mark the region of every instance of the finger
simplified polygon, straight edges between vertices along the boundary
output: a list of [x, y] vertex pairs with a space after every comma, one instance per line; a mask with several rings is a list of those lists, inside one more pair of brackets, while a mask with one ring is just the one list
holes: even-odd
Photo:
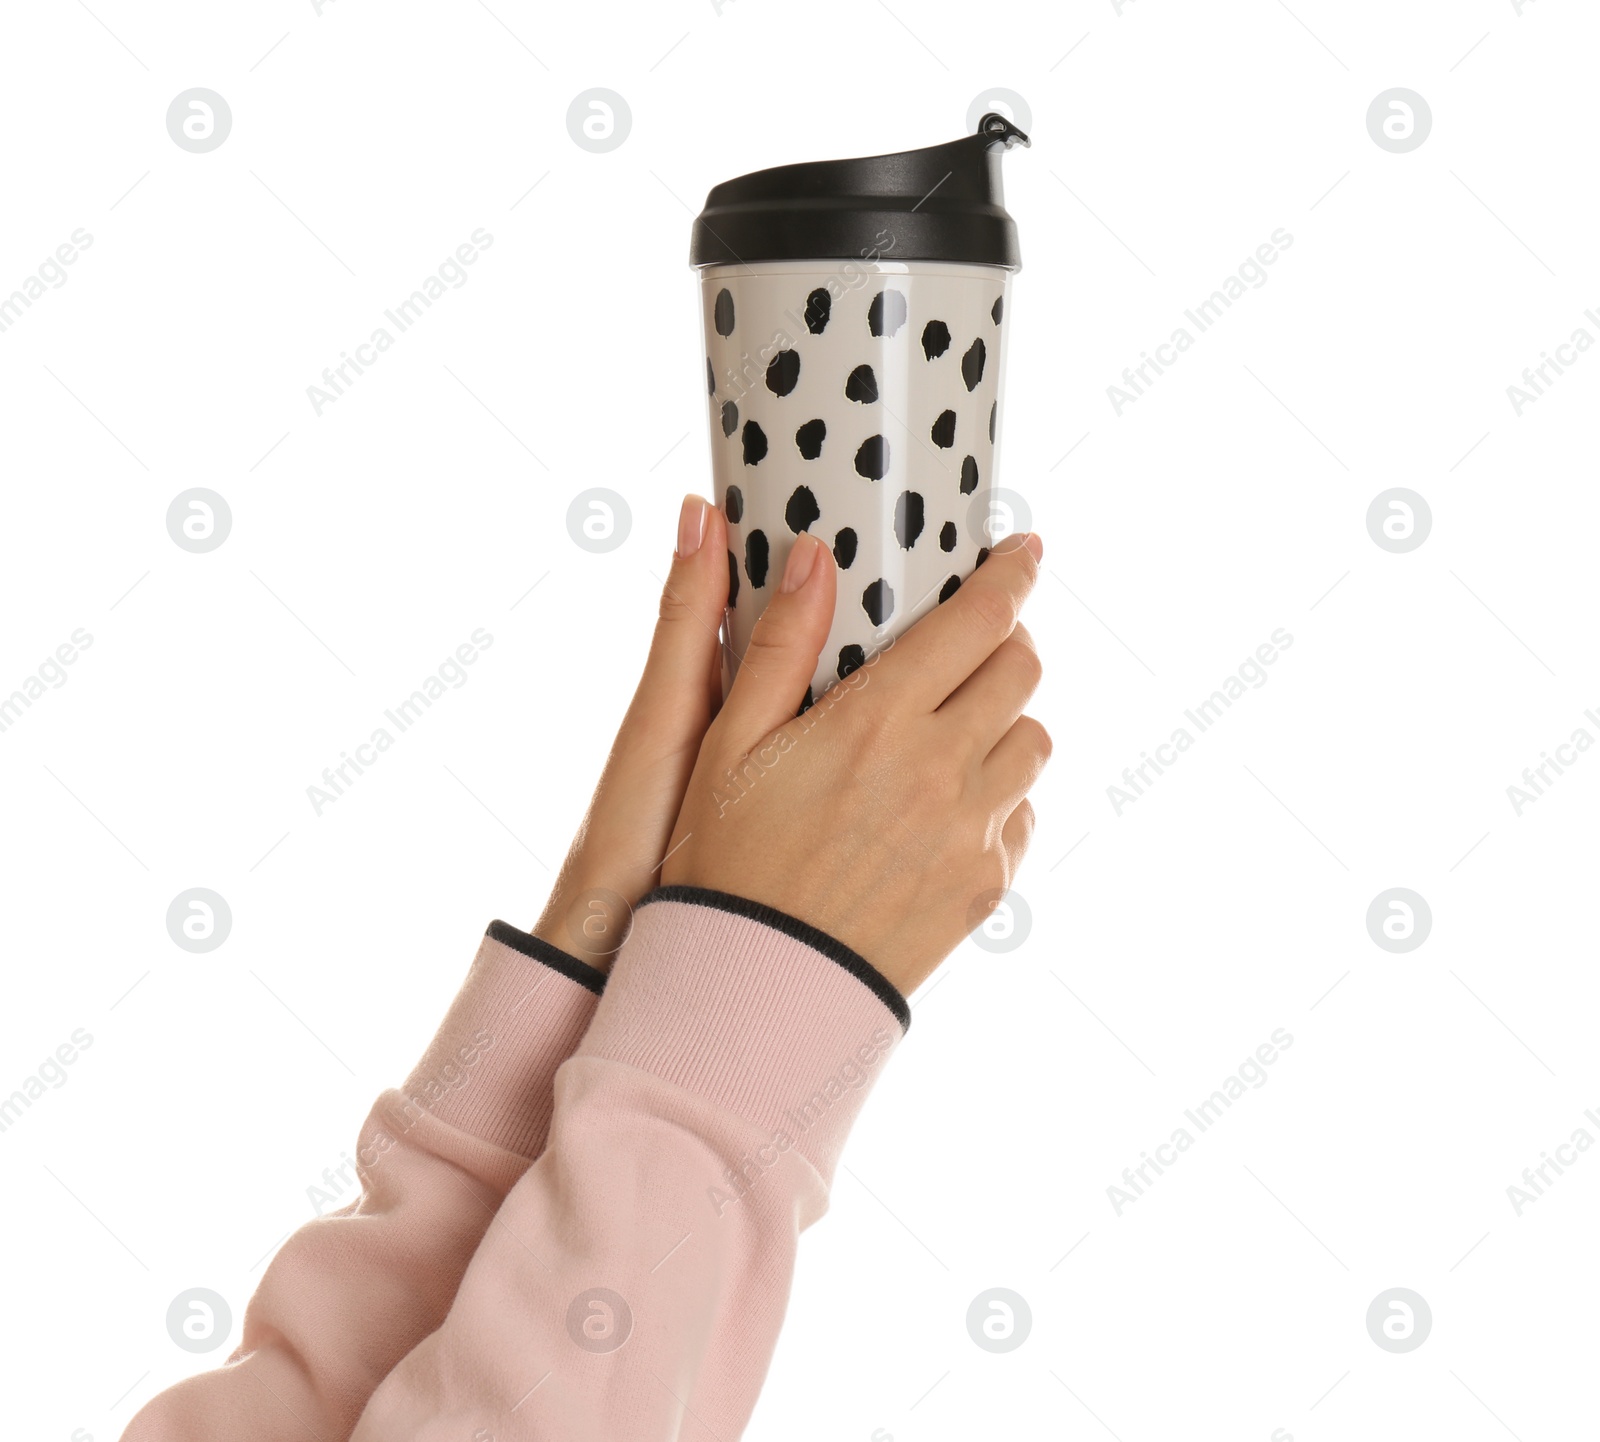
[[983, 794], [1002, 812], [1013, 811], [1035, 784], [1051, 756], [1053, 744], [1046, 728], [1033, 717], [1024, 715], [1018, 718], [985, 759], [981, 772]]
[[[603, 879], [603, 887], [633, 902], [650, 889], [713, 711], [710, 670], [720, 648], [718, 625], [726, 601], [725, 524], [720, 512], [699, 496], [689, 495], [681, 506], [674, 558], [663, 586], [658, 618], [643, 673], [606, 759], [594, 801], [552, 892], [551, 907]], [[597, 804], [600, 796], [627, 796], [627, 808]], [[596, 872], [594, 857], [605, 857], [603, 872]]]
[[702, 741], [721, 691], [710, 683], [720, 651], [718, 628], [727, 596], [726, 529], [721, 513], [700, 497], [689, 494], [681, 507], [673, 562], [663, 588], [657, 622], [644, 670], [607, 758], [596, 792], [534, 933], [562, 949], [576, 950], [601, 970], [608, 968], [611, 954], [592, 945], [593, 906], [604, 906], [610, 923], [624, 927], [622, 916], [610, 914], [613, 898], [619, 898], [624, 912], [653, 886]]
[[1027, 628], [1020, 621], [1006, 639], [938, 709], [938, 715], [971, 739], [984, 757], [1018, 719], [1042, 678], [1042, 663]]
[[806, 694], [833, 619], [837, 579], [833, 560], [828, 548], [807, 532], [796, 536], [778, 590], [755, 625], [749, 647], [739, 661], [739, 670], [718, 720], [732, 746], [751, 748], [780, 726], [794, 719]]
[[707, 679], [720, 656], [719, 626], [726, 600], [729, 579], [723, 558], [726, 548], [726, 524], [719, 509], [693, 494], [685, 497], [679, 516], [677, 545], [661, 595], [658, 618], [644, 670], [623, 726], [628, 733], [649, 739], [646, 749], [652, 757], [677, 755], [685, 750], [696, 751], [713, 714], [713, 694]]
[[1005, 539], [951, 596], [900, 637], [878, 664], [884, 680], [890, 679], [919, 705], [932, 712], [996, 650], [1012, 631], [1023, 603], [1036, 581], [1042, 554], [1042, 540], [1029, 533]]

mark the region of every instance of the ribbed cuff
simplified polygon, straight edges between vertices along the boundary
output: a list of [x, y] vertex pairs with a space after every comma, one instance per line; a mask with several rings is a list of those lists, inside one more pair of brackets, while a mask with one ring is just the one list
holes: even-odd
[[800, 938], [794, 928], [822, 937], [796, 920], [742, 899], [689, 888], [667, 888], [653, 893], [636, 908], [631, 930], [614, 963], [603, 998], [577, 1053], [626, 1064], [657, 1076], [751, 1121], [786, 1149], [793, 1145], [830, 1182], [844, 1141], [878, 1073], [904, 1032], [897, 1013], [859, 969], [878, 975], [852, 952], [829, 939], [826, 948]]
[[605, 980], [600, 972], [543, 941], [496, 920], [483, 938], [469, 973], [438, 1031], [401, 1090], [408, 1101], [462, 1132], [522, 1157], [535, 1158], [545, 1146], [553, 1108], [553, 1082], [556, 1069], [575, 1051], [593, 1015]]
[[582, 985], [598, 996], [604, 991], [605, 973], [534, 935], [516, 928], [501, 920], [493, 920], [486, 931], [487, 936], [533, 960], [539, 961]]
[[909, 1029], [911, 1014], [907, 1001], [897, 988], [858, 953], [819, 928], [768, 905], [714, 889], [679, 885], [658, 887], [641, 900], [640, 907], [659, 901], [675, 901], [712, 907], [755, 921], [779, 931], [828, 957], [863, 984], [894, 1014], [903, 1032]]

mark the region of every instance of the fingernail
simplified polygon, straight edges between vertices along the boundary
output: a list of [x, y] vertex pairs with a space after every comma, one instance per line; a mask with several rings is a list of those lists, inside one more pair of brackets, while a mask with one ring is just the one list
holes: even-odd
[[1042, 538], [1036, 533], [1029, 532], [1024, 540], [1024, 544], [1037, 562], [1042, 562], [1043, 556], [1043, 547]]
[[796, 540], [788, 558], [780, 586], [780, 593], [787, 594], [796, 591], [806, 583], [815, 566], [818, 542], [808, 533], [802, 533]]
[[699, 496], [691, 493], [684, 498], [680, 514], [676, 554], [681, 558], [687, 558], [695, 554], [700, 547], [705, 533], [708, 514], [707, 502]]

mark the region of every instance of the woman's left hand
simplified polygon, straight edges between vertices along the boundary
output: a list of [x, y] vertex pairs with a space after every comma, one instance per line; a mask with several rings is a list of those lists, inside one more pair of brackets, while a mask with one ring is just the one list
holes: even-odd
[[688, 495], [680, 513], [677, 544], [644, 672], [614, 741], [592, 799], [533, 934], [604, 972], [626, 934], [632, 906], [654, 886], [706, 731], [722, 700], [722, 671], [719, 635], [729, 584], [726, 522], [718, 508], [699, 496]]

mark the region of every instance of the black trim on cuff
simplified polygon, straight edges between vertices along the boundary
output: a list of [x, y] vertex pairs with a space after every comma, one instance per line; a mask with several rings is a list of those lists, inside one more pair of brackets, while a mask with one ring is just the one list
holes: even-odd
[[499, 920], [493, 920], [487, 929], [486, 936], [532, 959], [542, 963], [586, 988], [598, 996], [602, 994], [606, 979], [605, 973], [535, 936]]
[[674, 901], [719, 909], [768, 926], [816, 950], [842, 967], [863, 984], [894, 1014], [904, 1033], [909, 1029], [911, 1014], [907, 1001], [897, 988], [870, 963], [852, 949], [820, 929], [769, 905], [717, 890], [685, 885], [658, 886], [636, 905], [636, 910], [655, 901]]

